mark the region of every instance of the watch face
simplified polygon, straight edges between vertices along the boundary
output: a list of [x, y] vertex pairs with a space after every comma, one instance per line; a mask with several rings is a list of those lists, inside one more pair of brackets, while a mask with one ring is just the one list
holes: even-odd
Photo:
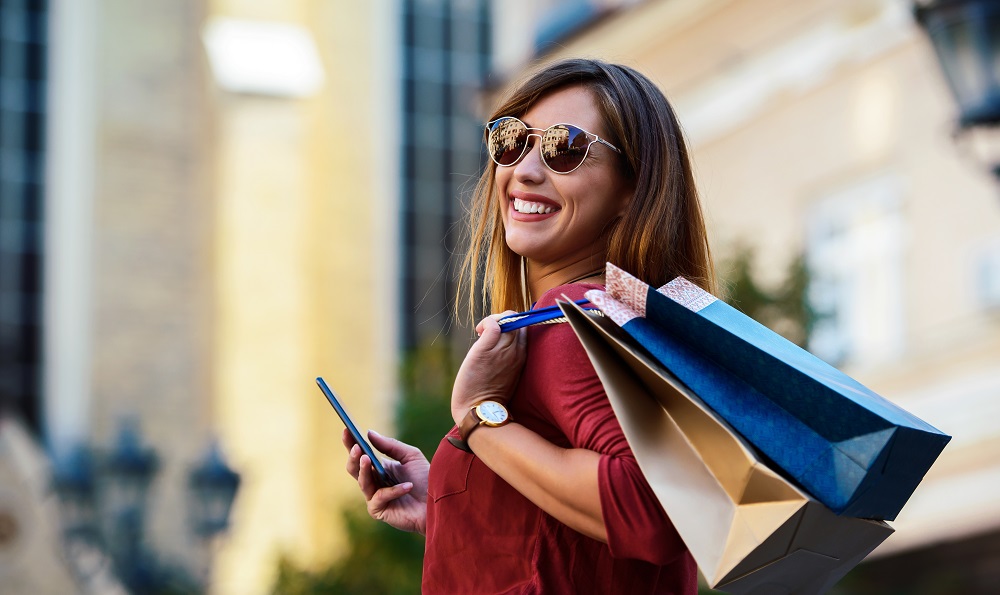
[[508, 416], [507, 410], [499, 403], [492, 401], [485, 401], [477, 406], [477, 413], [485, 422], [492, 424], [499, 424], [505, 422]]

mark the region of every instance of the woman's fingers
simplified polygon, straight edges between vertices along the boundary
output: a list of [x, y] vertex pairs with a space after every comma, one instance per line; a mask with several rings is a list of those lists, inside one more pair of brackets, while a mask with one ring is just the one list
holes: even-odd
[[379, 488], [373, 495], [369, 501], [368, 508], [373, 517], [387, 508], [391, 502], [407, 494], [412, 490], [413, 486], [412, 482], [405, 482], [394, 486]]
[[496, 327], [499, 328], [499, 320], [506, 317], [518, 313], [512, 310], [507, 310], [500, 313], [490, 315], [479, 321], [476, 327], [476, 333], [481, 336], [483, 332], [485, 324], [491, 324], [492, 322], [496, 322]]
[[473, 347], [483, 351], [490, 351], [498, 344], [502, 336], [498, 323], [493, 318], [485, 318], [477, 328], [480, 336]]
[[[366, 503], [368, 512], [371, 517], [403, 530], [424, 532], [426, 524], [426, 483], [429, 464], [419, 449], [392, 438], [383, 436], [373, 431], [369, 431], [369, 438], [379, 450], [393, 456], [397, 460], [386, 462], [387, 470], [391, 475], [394, 471], [397, 476], [401, 473], [408, 480], [392, 486], [383, 486], [372, 464], [372, 460], [346, 432], [342, 439], [348, 450], [347, 470], [357, 481]], [[404, 461], [410, 462], [403, 468]], [[401, 500], [405, 495], [410, 497]]]
[[375, 518], [379, 518], [379, 514], [386, 509], [391, 502], [409, 493], [413, 487], [413, 482], [405, 482], [392, 486], [383, 487], [378, 482], [374, 471], [371, 465], [371, 461], [367, 455], [362, 455], [360, 460], [361, 466], [361, 471], [359, 475], [359, 485], [368, 504], [369, 513]]
[[503, 333], [498, 320], [515, 312], [509, 310], [502, 313], [489, 316], [483, 319], [477, 326], [477, 332], [480, 338], [477, 341], [474, 347], [483, 352], [489, 352], [498, 349], [505, 349], [517, 341], [516, 333]]
[[366, 455], [362, 455], [359, 460], [360, 468], [358, 478], [360, 488], [366, 500], [371, 500], [375, 493], [380, 487], [375, 475], [370, 458]]
[[494, 322], [507, 315], [509, 311], [508, 312], [497, 314], [492, 314], [486, 317], [479, 321], [475, 329], [478, 335], [482, 335], [483, 329], [485, 324], [489, 321], [494, 321]]
[[369, 430], [368, 435], [369, 439], [374, 447], [379, 451], [386, 454], [393, 459], [401, 463], [405, 463], [417, 457], [423, 457], [422, 453], [418, 448], [393, 438], [384, 436], [373, 430]]
[[358, 478], [359, 466], [359, 459], [361, 454], [361, 450], [354, 439], [350, 432], [345, 428], [342, 434], [342, 441], [349, 454], [346, 465], [346, 469], [349, 474], [356, 479]]
[[347, 472], [356, 479], [359, 477], [361, 449], [356, 443], [350, 448], [346, 468]]
[[356, 444], [356, 442], [349, 430], [345, 427], [342, 432], [342, 441], [348, 451]]

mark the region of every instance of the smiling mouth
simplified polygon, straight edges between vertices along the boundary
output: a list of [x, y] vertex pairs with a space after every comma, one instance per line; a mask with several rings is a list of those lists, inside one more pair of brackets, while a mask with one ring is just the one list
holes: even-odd
[[513, 201], [513, 207], [515, 211], [525, 214], [545, 214], [552, 213], [559, 210], [559, 208], [554, 206], [537, 202], [526, 201], [521, 199], [515, 198]]

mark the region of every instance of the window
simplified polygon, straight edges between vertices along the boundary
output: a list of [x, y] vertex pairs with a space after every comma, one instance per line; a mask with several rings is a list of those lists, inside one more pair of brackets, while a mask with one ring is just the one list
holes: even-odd
[[454, 290], [451, 273], [461, 190], [474, 182], [485, 156], [482, 152], [483, 124], [476, 110], [477, 95], [486, 77], [489, 64], [489, 6], [485, 0], [451, 0], [442, 2], [407, 0], [403, 5], [403, 104], [401, 123], [405, 141], [401, 169], [404, 175], [401, 186], [402, 243], [401, 266], [406, 276], [401, 304], [402, 344], [406, 350], [436, 339], [450, 328], [451, 301]]
[[901, 352], [903, 343], [902, 293], [903, 289], [903, 224], [900, 207], [899, 181], [889, 175], [863, 181], [825, 196], [816, 202], [808, 216], [807, 258], [812, 278], [809, 294], [810, 302], [820, 315], [810, 339], [809, 348], [815, 354], [833, 364], [864, 364], [896, 358]]
[[44, 103], [47, 5], [44, 1], [21, 0], [0, 3], [0, 104], [0, 406], [13, 406], [35, 431], [39, 430], [39, 406], [41, 384], [42, 284], [42, 209], [44, 173], [42, 169], [44, 147], [45, 107]]

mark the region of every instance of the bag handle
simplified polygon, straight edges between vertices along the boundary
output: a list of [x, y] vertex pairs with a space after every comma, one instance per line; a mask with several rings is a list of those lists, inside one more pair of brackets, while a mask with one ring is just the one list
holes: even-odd
[[[538, 324], [555, 324], [568, 322], [557, 304], [549, 307], [509, 315], [498, 320], [502, 333]], [[592, 306], [581, 309], [603, 316], [603, 312]], [[572, 302], [582, 307], [584, 304], [590, 304], [590, 300], [582, 299]]]

